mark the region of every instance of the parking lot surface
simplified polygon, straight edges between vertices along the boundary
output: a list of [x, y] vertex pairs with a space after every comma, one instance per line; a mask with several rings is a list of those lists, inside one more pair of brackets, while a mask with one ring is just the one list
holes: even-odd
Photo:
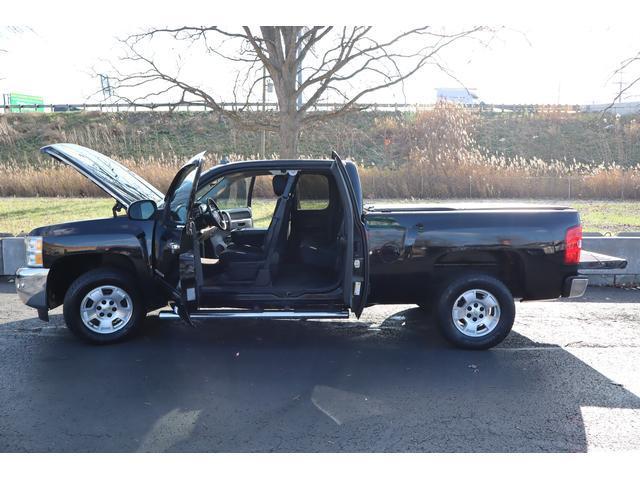
[[66, 330], [58, 308], [48, 324], [35, 319], [35, 311], [20, 304], [12, 282], [0, 280], [0, 451], [227, 451], [322, 451], [551, 452], [640, 449], [640, 291], [590, 287], [585, 299], [519, 304], [514, 330], [503, 344], [487, 352], [460, 351], [447, 346], [432, 321], [413, 305], [371, 307], [360, 319], [347, 322], [223, 321], [199, 323], [195, 328], [149, 316], [141, 333], [131, 341], [101, 348], [81, 343]]

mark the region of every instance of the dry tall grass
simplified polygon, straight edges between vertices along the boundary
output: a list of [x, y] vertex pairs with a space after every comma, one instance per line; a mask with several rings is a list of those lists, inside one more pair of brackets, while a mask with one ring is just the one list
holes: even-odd
[[[590, 199], [640, 199], [640, 168], [601, 167], [588, 172], [575, 171], [559, 165], [521, 159], [509, 159], [497, 157], [464, 157], [454, 160], [433, 162], [417, 153], [409, 165], [394, 169], [378, 167], [359, 167], [365, 198], [577, 198]], [[0, 165], [0, 196], [58, 196], [69, 197], [102, 196], [101, 191], [73, 169], [47, 160], [37, 167], [12, 165]], [[174, 157], [160, 159], [146, 158], [134, 161], [126, 160], [120, 161], [164, 192], [184, 160]]]
[[[453, 105], [442, 105], [431, 111], [421, 112], [409, 120], [405, 117], [389, 117], [376, 122], [375, 129], [385, 137], [385, 166], [361, 164], [360, 172], [366, 198], [561, 198], [640, 199], [640, 166], [624, 168], [614, 163], [596, 165], [560, 160], [546, 160], [493, 154], [479, 147], [474, 139], [475, 117], [467, 111]], [[78, 173], [51, 160], [15, 159], [0, 164], [0, 196], [61, 196], [76, 197], [101, 195], [100, 191]], [[138, 155], [133, 158], [116, 158], [163, 191], [167, 188], [175, 173], [186, 159], [169, 152], [159, 157]], [[86, 130], [75, 130], [67, 134], [60, 132], [61, 140], [90, 145], [99, 139], [103, 143], [108, 143], [112, 137], [107, 132], [94, 128]], [[0, 148], [12, 139], [11, 126], [0, 119]], [[218, 157], [208, 156], [209, 165], [217, 163]], [[242, 160], [236, 156], [231, 160]]]
[[[38, 167], [30, 166], [22, 166], [14, 163], [8, 164], [0, 164], [0, 196], [56, 196], [71, 197], [102, 196], [101, 191], [96, 186], [74, 170], [51, 160], [44, 160]], [[133, 170], [138, 172], [152, 183], [160, 188], [166, 188], [179, 167], [180, 161], [161, 161], [133, 162], [125, 160], [121, 162]]]
[[640, 199], [640, 166], [622, 167], [614, 162], [599, 165], [563, 160], [547, 160], [494, 154], [479, 147], [474, 139], [475, 119], [472, 113], [455, 105], [443, 104], [432, 111], [422, 112], [408, 122], [405, 118], [386, 118], [376, 126], [384, 132], [390, 165], [395, 157], [405, 160], [397, 168], [377, 167], [360, 169], [363, 191], [368, 198], [561, 198]]

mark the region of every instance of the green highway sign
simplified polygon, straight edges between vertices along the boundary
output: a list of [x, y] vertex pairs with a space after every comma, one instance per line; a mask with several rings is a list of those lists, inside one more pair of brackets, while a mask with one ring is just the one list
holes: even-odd
[[45, 107], [41, 106], [37, 108], [29, 107], [31, 108], [21, 108], [15, 107], [12, 105], [43, 105], [44, 101], [43, 97], [18, 93], [10, 93], [9, 96], [10, 112], [19, 112], [36, 111], [43, 112]]

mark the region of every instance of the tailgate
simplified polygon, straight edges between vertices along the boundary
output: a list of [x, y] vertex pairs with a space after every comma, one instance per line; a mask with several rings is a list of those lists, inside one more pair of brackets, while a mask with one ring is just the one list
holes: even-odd
[[607, 255], [588, 251], [582, 250], [578, 267], [580, 270], [599, 269], [624, 269], [627, 265], [627, 260], [622, 258]]

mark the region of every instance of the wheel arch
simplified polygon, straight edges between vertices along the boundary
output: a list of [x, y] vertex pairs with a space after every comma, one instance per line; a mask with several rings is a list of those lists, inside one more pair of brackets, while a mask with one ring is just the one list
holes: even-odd
[[[62, 257], [54, 262], [51, 266], [47, 281], [47, 295], [49, 308], [54, 308], [60, 305], [64, 302], [64, 298], [71, 284], [81, 275], [92, 270], [103, 267], [109, 267], [128, 273], [139, 285], [142, 278], [134, 263], [128, 256], [118, 253], [86, 253], [84, 254], [70, 255]], [[147, 304], [151, 303], [145, 288], [141, 288], [140, 291]]]
[[457, 251], [445, 253], [436, 260], [434, 264], [436, 276], [445, 281], [450, 281], [464, 274], [473, 272], [494, 277], [502, 282], [510, 290], [513, 297], [520, 298], [525, 296], [526, 282], [524, 261], [516, 251], [510, 250], [466, 249]]

